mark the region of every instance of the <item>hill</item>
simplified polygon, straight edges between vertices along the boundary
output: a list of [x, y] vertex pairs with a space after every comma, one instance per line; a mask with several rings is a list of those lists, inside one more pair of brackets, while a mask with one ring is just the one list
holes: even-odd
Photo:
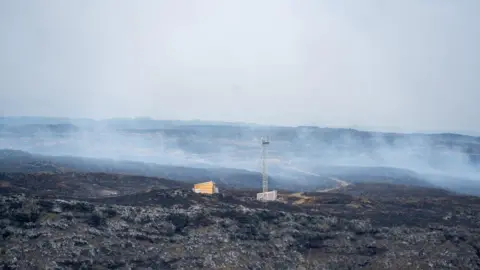
[[5, 187], [9, 188], [2, 193], [16, 193], [21, 192], [29, 195], [78, 198], [92, 198], [136, 193], [148, 190], [153, 188], [157, 189], [188, 188], [192, 186], [182, 182], [158, 178], [118, 174], [72, 172], [60, 173], [45, 172], [39, 173], [5, 173], [0, 172], [0, 183]]
[[[445, 133], [434, 134], [377, 132], [352, 129], [309, 127], [286, 127], [192, 121], [159, 121], [149, 118], [94, 120], [80, 119], [20, 118], [0, 118], [0, 148], [19, 150], [35, 154], [36, 159], [46, 160], [44, 168], [53, 165], [62, 168], [85, 172], [123, 173], [181, 180], [191, 182], [210, 178], [220, 183], [245, 188], [259, 188], [260, 154], [260, 137], [269, 135], [272, 142], [269, 148], [269, 171], [272, 187], [281, 188], [293, 188], [302, 190], [335, 187], [336, 183], [332, 178], [338, 178], [350, 183], [365, 182], [384, 182], [424, 186], [433, 185], [464, 193], [480, 194], [480, 138], [461, 134]], [[13, 164], [4, 170], [10, 170], [19, 164]], [[39, 168], [24, 168], [34, 172]]]
[[[223, 168], [194, 168], [190, 167], [162, 165], [150, 163], [104, 159], [100, 159], [65, 156], [51, 156], [35, 154], [17, 150], [0, 149], [0, 172], [9, 172], [30, 173], [49, 172], [53, 173], [66, 172], [82, 172], [86, 173], [95, 172], [135, 175], [141, 175], [151, 177], [157, 177], [183, 181], [189, 183], [194, 183], [209, 180], [216, 181], [220, 187], [241, 188], [261, 188], [261, 176], [259, 172], [253, 172], [239, 169]], [[320, 188], [333, 187], [336, 182], [331, 180], [314, 182], [296, 183], [291, 179], [278, 177], [270, 177], [270, 187], [275, 188], [289, 189], [296, 188]], [[319, 177], [309, 177], [310, 181]]]
[[[224, 168], [197, 168], [191, 167], [162, 165], [150, 163], [104, 159], [100, 159], [65, 156], [53, 156], [34, 154], [17, 150], [0, 149], [0, 172], [33, 173], [49, 172], [54, 173], [74, 172], [93, 173], [105, 173], [135, 175], [139, 175], [169, 179], [178, 180], [188, 183], [194, 183], [209, 180], [216, 181], [221, 188], [248, 188], [261, 189], [261, 173], [240, 169]], [[480, 182], [459, 177], [450, 177], [439, 175], [431, 175], [423, 176], [411, 171], [403, 169], [384, 167], [329, 166], [319, 166], [308, 172], [296, 171], [292, 174], [270, 177], [270, 188], [279, 189], [311, 191], [319, 189], [337, 188], [338, 182], [334, 179], [341, 179], [349, 183], [386, 183], [410, 185], [425, 187], [439, 187], [461, 193], [473, 195], [480, 195]]]

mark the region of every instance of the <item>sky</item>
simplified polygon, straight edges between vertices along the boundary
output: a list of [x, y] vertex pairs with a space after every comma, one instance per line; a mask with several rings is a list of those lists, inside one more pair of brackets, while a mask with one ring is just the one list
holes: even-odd
[[409, 131], [480, 131], [480, 107], [476, 105], [480, 100], [480, 54], [480, 0], [398, 0], [394, 1], [372, 0], [291, 1], [281, 0], [230, 0], [180, 1], [152, 0], [132, 1], [122, 0], [44, 1], [24, 0], [20, 1], [0, 1], [0, 114], [7, 116], [48, 116], [101, 118], [145, 116], [160, 119], [235, 121], [282, 125], [302, 125], [368, 127]]

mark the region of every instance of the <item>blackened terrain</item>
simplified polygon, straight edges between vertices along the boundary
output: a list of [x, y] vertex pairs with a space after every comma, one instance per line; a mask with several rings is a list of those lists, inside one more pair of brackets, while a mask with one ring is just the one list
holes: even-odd
[[[0, 267], [7, 269], [324, 269], [480, 269], [480, 197], [463, 196], [439, 189], [386, 184], [352, 184], [328, 193], [318, 192], [301, 193], [281, 192], [280, 201], [265, 203], [254, 200], [256, 190], [223, 189], [221, 194], [209, 195], [194, 194], [186, 184], [164, 179], [101, 173], [77, 173], [74, 177], [69, 173], [2, 174], [0, 183]], [[99, 190], [116, 190], [117, 194], [103, 192]]]
[[[97, 173], [136, 175], [173, 179], [188, 183], [196, 183], [209, 180], [215, 181], [221, 186], [225, 186], [237, 188], [258, 188], [261, 177], [260, 173], [240, 169], [220, 168], [198, 168], [175, 166], [162, 165], [150, 163], [128, 161], [122, 160], [100, 159], [66, 156], [53, 156], [34, 154], [18, 150], [4, 149], [0, 149], [0, 172], [19, 173], [62, 173], [66, 172]], [[298, 185], [276, 177], [270, 177], [270, 186], [273, 188], [298, 188]], [[334, 185], [335, 181], [318, 181], [318, 184], [308, 184], [312, 188], [330, 187]]]
[[140, 176], [116, 174], [71, 172], [59, 173], [44, 172], [38, 173], [12, 173], [0, 172], [0, 184], [5, 188], [3, 192], [5, 193], [9, 190], [16, 192], [20, 191], [26, 194], [31, 195], [60, 197], [79, 198], [92, 198], [124, 195], [146, 191], [153, 188], [159, 189], [186, 188], [191, 186], [183, 182], [157, 178]]

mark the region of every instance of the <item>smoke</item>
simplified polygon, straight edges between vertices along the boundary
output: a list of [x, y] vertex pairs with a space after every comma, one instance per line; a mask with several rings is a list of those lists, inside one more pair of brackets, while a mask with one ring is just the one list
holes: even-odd
[[263, 134], [270, 134], [272, 142], [268, 150], [268, 160], [269, 172], [274, 176], [297, 180], [309, 173], [317, 175], [325, 175], [349, 172], [354, 168], [390, 167], [410, 171], [434, 182], [432, 175], [480, 180], [480, 164], [474, 159], [472, 153], [480, 153], [480, 142], [478, 138], [465, 136], [456, 136], [449, 134], [428, 135], [416, 134], [396, 134], [365, 132], [345, 129], [271, 128], [252, 126], [239, 127], [233, 126], [174, 126], [163, 129], [153, 130], [136, 129], [132, 130], [124, 130], [105, 125], [98, 124], [85, 128], [60, 130], [47, 126], [38, 126], [33, 133], [30, 126], [5, 127], [0, 137], [0, 147], [56, 156], [73, 156], [127, 160], [178, 166], [206, 168], [230, 168], [260, 171], [261, 144], [260, 139]]

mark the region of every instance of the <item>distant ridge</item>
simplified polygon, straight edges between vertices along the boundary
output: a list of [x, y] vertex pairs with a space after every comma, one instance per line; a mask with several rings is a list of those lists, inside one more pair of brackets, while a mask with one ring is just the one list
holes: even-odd
[[344, 130], [359, 131], [375, 133], [400, 134], [413, 135], [456, 135], [478, 137], [480, 136], [480, 132], [476, 131], [448, 131], [444, 130], [416, 131], [409, 131], [393, 127], [352, 126], [352, 127], [345, 126], [323, 125], [300, 125], [296, 126], [292, 125], [282, 125], [262, 124], [246, 122], [226, 121], [202, 120], [197, 119], [187, 120], [179, 120], [157, 119], [149, 117], [119, 117], [100, 119], [78, 118], [56, 117], [28, 116], [2, 116], [0, 119], [0, 125], [17, 125], [40, 124], [70, 124], [82, 126], [99, 124], [116, 125], [126, 125], [132, 128], [160, 128], [170, 126], [201, 126], [205, 125], [218, 126], [229, 126], [267, 128], [287, 128], [310, 129], [327, 129]]

